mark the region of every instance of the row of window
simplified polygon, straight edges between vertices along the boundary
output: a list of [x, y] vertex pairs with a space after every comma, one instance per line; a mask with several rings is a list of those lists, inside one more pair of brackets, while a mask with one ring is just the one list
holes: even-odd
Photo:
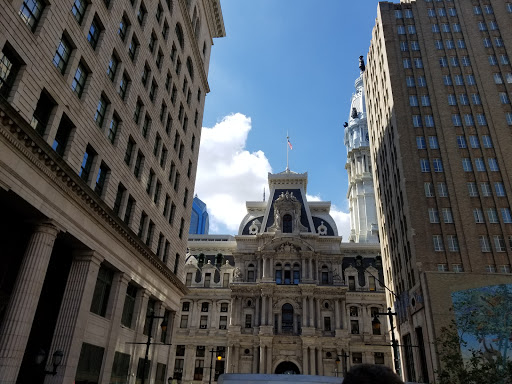
[[[481, 193], [482, 197], [492, 197], [492, 191], [491, 184], [487, 182], [481, 182], [480, 185]], [[476, 182], [467, 182], [468, 193], [470, 197], [476, 197], [480, 196], [479, 190]], [[434, 184], [430, 182], [425, 182], [424, 185], [425, 197], [435, 197], [435, 193], [436, 195]], [[502, 197], [506, 196], [506, 193], [503, 182], [494, 182], [494, 186], [496, 197]], [[448, 197], [448, 192], [446, 184], [443, 182], [437, 182], [437, 191], [438, 197]]]
[[[482, 158], [474, 158], [475, 170], [479, 172], [485, 172], [486, 170], [485, 160]], [[472, 172], [473, 168], [472, 163], [470, 158], [462, 158], [462, 164], [464, 172]], [[499, 171], [499, 166], [496, 158], [488, 158], [488, 166], [490, 171]]]
[[[499, 223], [499, 219], [497, 209], [492, 207], [485, 209], [488, 219], [489, 223]], [[440, 217], [439, 212], [437, 208], [428, 208], [429, 219], [430, 223], [440, 223]], [[451, 208], [442, 208], [441, 211], [444, 224], [445, 223], [454, 223], [453, 217], [452, 213]], [[500, 208], [500, 211], [502, 218], [503, 223], [512, 223], [512, 217], [511, 212], [509, 208]], [[481, 208], [474, 208], [473, 212], [475, 223], [485, 223], [484, 213]]]
[[427, 13], [428, 17], [436, 17], [436, 10], [437, 12], [437, 16], [440, 17], [445, 17], [449, 16], [453, 17], [457, 16], [457, 12], [455, 8], [452, 7], [447, 9], [443, 8], [435, 8], [437, 9], [431, 8], [427, 8]]
[[[76, 384], [91, 383], [99, 383], [101, 374], [104, 357], [105, 348], [87, 343], [83, 343], [82, 346], [74, 381]], [[151, 366], [151, 360], [147, 360], [147, 366], [144, 358], [139, 358], [137, 367], [130, 368], [131, 355], [116, 351], [114, 357], [111, 374], [110, 383], [117, 383], [125, 381], [132, 371], [138, 384], [144, 379], [148, 379], [152, 371]], [[157, 362], [155, 374], [151, 381], [157, 384], [165, 384], [169, 375], [166, 364]]]
[[[511, 273], [510, 265], [499, 265], [497, 269], [495, 265], [486, 265], [485, 268], [485, 272], [490, 273], [497, 273], [495, 272], [504, 273]], [[460, 264], [451, 264], [453, 273], [454, 272], [464, 272], [464, 267]], [[449, 268], [447, 264], [438, 264], [436, 269], [440, 272], [448, 272]]]
[[[503, 235], [493, 235], [492, 239], [494, 246], [495, 252], [506, 252], [506, 243]], [[447, 235], [446, 238], [447, 248], [449, 252], [459, 252], [460, 250], [458, 240], [456, 235]], [[492, 252], [491, 243], [489, 237], [485, 235], [480, 235], [479, 240], [480, 248], [481, 252]], [[444, 252], [445, 248], [442, 235], [433, 235], [432, 238], [434, 249], [434, 251], [439, 252]]]
[[[473, 114], [464, 114], [461, 118], [461, 114], [452, 114], [452, 122], [453, 126], [458, 127], [463, 125], [463, 119], [464, 121], [464, 126], [468, 127], [471, 126], [475, 126], [475, 122], [479, 126], [487, 126], [487, 121], [485, 115], [482, 113], [476, 113], [476, 122]], [[434, 119], [432, 115], [423, 115], [424, 125], [423, 124], [421, 115], [412, 115], [412, 121], [413, 127], [417, 128], [426, 127], [434, 127]]]

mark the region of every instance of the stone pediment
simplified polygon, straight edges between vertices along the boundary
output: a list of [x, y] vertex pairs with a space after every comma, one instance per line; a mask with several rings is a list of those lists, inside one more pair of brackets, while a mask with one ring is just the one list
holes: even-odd
[[282, 238], [274, 238], [269, 242], [265, 244], [261, 249], [262, 252], [268, 251], [272, 251], [277, 253], [294, 254], [302, 252], [312, 252], [314, 251], [313, 247], [300, 238], [294, 238], [288, 237]]

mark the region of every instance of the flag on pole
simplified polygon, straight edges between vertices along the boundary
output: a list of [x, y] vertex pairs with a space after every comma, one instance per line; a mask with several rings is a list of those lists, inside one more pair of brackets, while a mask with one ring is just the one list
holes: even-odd
[[287, 139], [287, 142], [290, 149], [291, 151], [293, 148], [293, 147], [289, 139]]

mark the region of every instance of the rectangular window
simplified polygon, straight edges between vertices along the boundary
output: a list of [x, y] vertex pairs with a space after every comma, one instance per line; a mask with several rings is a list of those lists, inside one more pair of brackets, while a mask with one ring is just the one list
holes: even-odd
[[443, 77], [443, 81], [444, 85], [450, 86], [453, 85], [452, 80], [450, 75], [444, 75]]
[[101, 31], [101, 27], [99, 21], [95, 16], [92, 22], [88, 32], [87, 39], [93, 49], [96, 49], [99, 38]]
[[125, 41], [126, 35], [130, 24], [127, 17], [124, 14], [123, 16], [119, 26], [118, 33], [122, 41]]
[[442, 161], [440, 158], [434, 158], [433, 160], [433, 164], [434, 172], [438, 172], [439, 173], [444, 171]]
[[482, 196], [487, 197], [493, 196], [492, 195], [491, 188], [488, 182], [482, 182], [481, 185]]
[[503, 223], [512, 223], [512, 217], [511, 212], [509, 208], [500, 208], [500, 210], [502, 217]]
[[489, 222], [490, 223], [499, 223], [498, 215], [496, 209], [494, 208], [488, 208], [486, 209]]
[[471, 159], [469, 158], [462, 158], [463, 171], [464, 170], [466, 172], [472, 172], [472, 168]]
[[125, 299], [121, 321], [123, 325], [129, 328], [132, 328], [132, 323], [134, 315], [135, 308], [135, 304], [137, 293], [137, 287], [131, 284], [128, 284]]
[[82, 343], [80, 354], [76, 370], [76, 373], [73, 382], [77, 384], [84, 383], [99, 383], [100, 374], [102, 366], [104, 351], [105, 348], [86, 343]]
[[475, 169], [480, 172], [485, 172], [485, 163], [483, 159], [484, 158], [475, 158]]
[[496, 158], [488, 158], [488, 163], [490, 171], [499, 171], [499, 167]]
[[124, 383], [129, 374], [130, 355], [126, 354], [116, 351], [115, 353], [110, 381], [110, 383]]
[[[431, 105], [429, 95], [423, 95], [422, 94], [421, 99], [422, 106], [429, 106]], [[431, 118], [432, 118], [432, 127], [433, 125], [433, 119], [431, 115], [427, 115]]]
[[448, 197], [448, 192], [446, 184], [443, 182], [438, 182], [437, 185], [438, 193], [439, 197]]
[[410, 106], [417, 106], [419, 105], [417, 96], [415, 95], [409, 95], [409, 100]]
[[434, 120], [432, 115], [425, 115], [425, 126], [428, 127], [434, 127]]
[[34, 32], [41, 17], [45, 5], [42, 0], [24, 0], [20, 9], [19, 14], [26, 25], [30, 28], [32, 32]]
[[142, 239], [143, 233], [144, 235], [145, 224], [147, 220], [148, 215], [144, 212], [142, 212], [139, 223], [138, 237]]
[[71, 11], [75, 18], [79, 25], [80, 23], [81, 25], [84, 16], [87, 5], [86, 1], [84, 0], [75, 0], [73, 5]]
[[432, 238], [433, 239], [434, 251], [439, 252], [444, 251], [444, 249], [443, 240], [441, 235], [433, 235]]
[[459, 252], [459, 246], [458, 239], [456, 235], [448, 235], [447, 238], [448, 246], [448, 250], [451, 252]]
[[114, 274], [113, 271], [107, 268], [103, 265], [101, 265], [98, 274], [91, 304], [90, 311], [100, 316], [105, 317], [107, 309], [108, 302]]
[[430, 172], [430, 165], [428, 161], [428, 159], [420, 159], [420, 166], [421, 172], [427, 173], [425, 172]]
[[473, 105], [481, 105], [481, 100], [479, 94], [471, 94], [471, 98]]
[[69, 61], [70, 55], [72, 48], [70, 43], [67, 38], [63, 34], [60, 41], [53, 59], [53, 64], [59, 69], [61, 73], [65, 73], [64, 72]]
[[132, 37], [132, 39], [128, 48], [128, 55], [132, 62], [135, 61], [136, 54], [137, 50], [139, 44], [137, 39], [134, 34]]
[[440, 31], [439, 25], [437, 24], [432, 24], [432, 28], [431, 28], [433, 33], [439, 33]]
[[430, 223], [440, 223], [438, 211], [436, 208], [428, 208], [429, 217]]
[[206, 329], [208, 325], [208, 316], [200, 316], [200, 329]]
[[132, 196], [129, 196], [126, 207], [124, 219], [123, 220], [126, 225], [130, 225], [131, 218], [133, 211], [133, 209], [135, 205], [135, 201]]
[[433, 197], [435, 196], [434, 192], [434, 188], [431, 182], [425, 182], [424, 185], [425, 196], [428, 197]]
[[502, 197], [506, 196], [505, 187], [504, 189], [504, 184], [501, 182], [496, 182], [494, 183], [495, 187], [496, 196], [498, 197]]
[[457, 138], [457, 142], [458, 148], [464, 149], [462, 148], [467, 148], [467, 145], [466, 140], [464, 136], [458, 135]]
[[418, 128], [423, 126], [422, 125], [421, 115], [414, 115], [412, 116], [413, 122], [413, 127], [414, 127]]
[[[446, 57], [440, 57], [439, 59], [439, 63], [441, 68], [444, 68], [448, 66], [448, 62]], [[446, 77], [450, 77], [448, 75], [443, 77], [445, 77], [445, 85], [451, 85], [451, 77], [449, 80], [449, 84], [446, 83]]]
[[96, 156], [96, 152], [94, 151], [90, 145], [88, 145], [84, 154], [80, 171], [79, 170], [79, 175], [84, 181], [88, 182], [93, 161], [95, 156]]
[[417, 148], [420, 149], [426, 149], [426, 142], [424, 137], [422, 136], [417, 136], [416, 138]]
[[81, 98], [85, 85], [88, 75], [87, 71], [82, 63], [79, 63], [74, 78], [72, 82], [71, 88], [76, 95], [80, 98]]
[[443, 218], [444, 223], [453, 223], [453, 217], [452, 213], [451, 208], [442, 208], [442, 212]]
[[120, 121], [116, 114], [114, 114], [109, 125], [108, 132], [108, 138], [111, 143], [114, 144], [118, 129], [120, 122]]
[[485, 222], [482, 210], [479, 208], [474, 208], [473, 210], [474, 220], [475, 218], [475, 223], [483, 223]]
[[106, 165], [106, 164], [102, 162], [99, 168], [96, 180], [96, 182], [94, 190], [96, 194], [97, 194], [101, 197], [103, 193], [105, 185], [106, 178], [110, 170]]

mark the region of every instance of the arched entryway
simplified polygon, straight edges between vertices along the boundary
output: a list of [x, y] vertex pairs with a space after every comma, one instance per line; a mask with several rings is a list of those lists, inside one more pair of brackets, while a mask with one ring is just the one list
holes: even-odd
[[294, 363], [287, 361], [281, 363], [277, 366], [275, 370], [275, 374], [300, 374], [299, 368]]

